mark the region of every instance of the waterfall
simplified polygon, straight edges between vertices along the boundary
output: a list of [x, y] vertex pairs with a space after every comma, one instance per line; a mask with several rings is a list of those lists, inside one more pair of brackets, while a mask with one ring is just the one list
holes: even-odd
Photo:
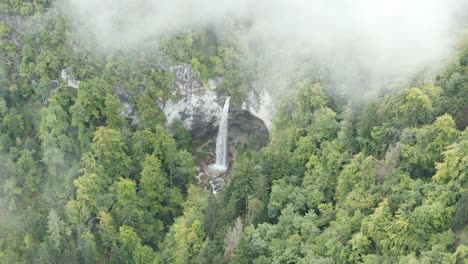
[[227, 143], [228, 133], [228, 115], [229, 111], [230, 97], [228, 97], [225, 102], [222, 112], [218, 133], [216, 143], [216, 161], [212, 168], [222, 171], [227, 171], [228, 155], [228, 147]]

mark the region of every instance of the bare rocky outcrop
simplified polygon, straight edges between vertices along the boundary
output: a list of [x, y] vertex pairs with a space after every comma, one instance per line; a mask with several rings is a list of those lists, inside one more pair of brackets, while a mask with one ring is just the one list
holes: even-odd
[[[163, 110], [167, 118], [168, 125], [173, 122], [176, 118], [181, 120], [186, 128], [191, 132], [192, 136], [196, 139], [202, 138], [207, 135], [212, 133], [217, 130], [222, 109], [222, 105], [225, 100], [226, 96], [220, 93], [217, 89], [218, 80], [209, 80], [206, 86], [196, 76], [190, 64], [181, 64], [176, 66], [171, 67], [170, 70], [174, 72], [176, 78], [175, 82], [174, 99], [169, 101], [164, 105]], [[248, 112], [253, 116], [261, 120], [269, 132], [272, 125], [272, 116], [274, 112], [273, 100], [267, 91], [263, 90], [259, 92], [253, 90], [249, 95], [246, 101], [242, 103], [241, 109], [232, 108], [231, 112], [241, 111], [243, 110]]]
[[251, 91], [247, 99], [242, 104], [242, 108], [261, 120], [263, 121], [265, 125], [270, 133], [272, 126], [272, 118], [275, 111], [273, 100], [270, 94], [265, 90], [263, 89], [259, 91]]
[[176, 119], [180, 119], [184, 125], [191, 133], [194, 138], [200, 138], [214, 131], [217, 127], [222, 107], [218, 102], [218, 95], [216, 87], [217, 82], [214, 79], [209, 81], [206, 88], [196, 76], [190, 64], [182, 64], [172, 67], [169, 69], [175, 73], [175, 85], [173, 97], [177, 99], [170, 100], [162, 107], [165, 114], [169, 125]]
[[62, 69], [61, 73], [61, 77], [67, 84], [67, 86], [73, 88], [78, 89], [80, 85], [80, 81], [76, 80], [73, 79], [66, 69]]

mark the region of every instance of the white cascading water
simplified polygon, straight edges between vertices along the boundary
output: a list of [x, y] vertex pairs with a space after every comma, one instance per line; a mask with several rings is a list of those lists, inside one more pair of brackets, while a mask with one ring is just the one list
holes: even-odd
[[216, 161], [212, 168], [221, 171], [227, 171], [228, 147], [227, 143], [228, 133], [228, 115], [229, 111], [230, 97], [228, 97], [225, 102], [223, 109], [219, 127], [216, 143]]

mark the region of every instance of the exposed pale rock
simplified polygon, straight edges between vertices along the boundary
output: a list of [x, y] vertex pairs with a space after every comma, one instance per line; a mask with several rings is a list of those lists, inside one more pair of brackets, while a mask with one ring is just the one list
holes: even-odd
[[272, 118], [275, 111], [273, 100], [270, 94], [265, 90], [261, 90], [260, 92], [252, 91], [249, 95], [246, 101], [242, 102], [242, 109], [246, 110], [258, 118], [263, 121], [269, 132], [271, 132], [272, 124]]
[[[200, 138], [216, 130], [221, 116], [223, 102], [225, 97], [217, 92], [217, 86], [218, 80], [209, 80], [206, 88], [201, 81], [196, 77], [191, 65], [187, 64], [181, 64], [176, 66], [171, 67], [170, 70], [174, 72], [176, 78], [175, 85], [174, 97], [178, 99], [168, 101], [162, 108], [165, 114], [169, 126], [176, 118], [181, 120], [186, 128], [189, 130], [194, 138]], [[258, 92], [252, 91], [249, 95], [247, 100], [242, 104], [242, 109], [247, 111], [264, 122], [269, 132], [272, 126], [272, 116], [275, 111], [272, 98], [266, 90]]]
[[68, 73], [66, 69], [62, 69], [61, 74], [62, 79], [67, 83], [67, 86], [73, 88], [78, 89], [80, 84], [80, 81], [79, 81], [72, 79], [71, 75]]
[[168, 124], [171, 124], [176, 118], [181, 120], [186, 128], [191, 131], [193, 138], [199, 138], [216, 129], [222, 109], [218, 102], [218, 96], [216, 86], [216, 81], [210, 79], [208, 87], [204, 87], [202, 82], [196, 78], [191, 65], [187, 64], [182, 64], [171, 67], [170, 70], [174, 72], [176, 78], [175, 82], [176, 86], [173, 96], [181, 99], [168, 101], [163, 107], [163, 111], [166, 116]]

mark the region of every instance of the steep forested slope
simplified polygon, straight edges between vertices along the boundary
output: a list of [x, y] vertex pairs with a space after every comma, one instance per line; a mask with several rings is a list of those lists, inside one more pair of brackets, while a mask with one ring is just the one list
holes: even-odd
[[[222, 77], [221, 90], [232, 96], [234, 104], [242, 102], [251, 86], [252, 73], [242, 59], [244, 55], [235, 40], [235, 31], [227, 25], [223, 36], [218, 38], [209, 30], [166, 37], [159, 50], [102, 55], [94, 53], [70, 33], [74, 25], [65, 17], [54, 15], [45, 20], [33, 31], [20, 31], [21, 23], [10, 23], [17, 15], [26, 16], [43, 13], [50, 5], [48, 1], [8, 1], [0, 3], [1, 14], [12, 19], [0, 21], [0, 232], [0, 263], [224, 263], [463, 263], [468, 260], [468, 130], [468, 42], [462, 42], [453, 60], [430, 82], [424, 82], [359, 103], [338, 100], [328, 93], [334, 88], [304, 79], [291, 89], [296, 91], [280, 103], [269, 145], [259, 152], [241, 149], [230, 173], [231, 182], [216, 196], [196, 185], [194, 163], [187, 131], [179, 125], [171, 134], [165, 128], [165, 117], [157, 103], [170, 99], [175, 76], [156, 63], [163, 57], [170, 63], [190, 62], [201, 80]], [[139, 123], [135, 125], [124, 113], [121, 93], [130, 94]], [[80, 82], [78, 89], [69, 86], [61, 76], [64, 69]]]

